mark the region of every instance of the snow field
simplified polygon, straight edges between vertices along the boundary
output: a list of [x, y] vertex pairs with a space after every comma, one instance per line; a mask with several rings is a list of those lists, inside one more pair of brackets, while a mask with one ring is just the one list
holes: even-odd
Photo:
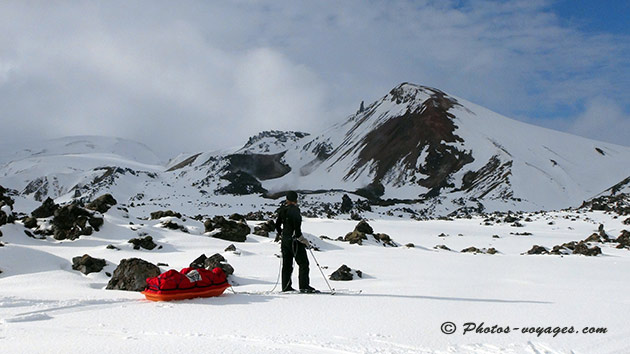
[[[588, 237], [602, 222], [610, 236], [615, 238], [623, 227], [621, 220], [602, 213], [551, 213], [535, 216], [520, 229], [504, 223], [486, 227], [480, 218], [437, 221], [369, 220], [375, 231], [389, 234], [399, 244], [415, 243], [415, 247], [386, 248], [371, 241], [362, 246], [316, 238], [323, 234], [333, 239], [353, 230], [357, 222], [346, 220], [305, 219], [303, 230], [322, 250], [314, 253], [327, 276], [343, 264], [363, 272], [364, 278], [347, 282], [329, 281], [334, 288], [362, 290], [362, 294], [310, 295], [266, 293], [274, 287], [280, 267], [279, 246], [269, 238], [249, 235], [246, 243], [235, 243], [240, 255], [223, 251], [231, 242], [205, 237], [201, 223], [187, 218], [182, 222], [191, 230], [190, 234], [158, 228], [158, 221], [124, 217], [126, 213], [113, 209], [105, 214], [107, 221], [101, 231], [75, 241], [34, 240], [25, 236], [21, 224], [2, 226], [4, 248], [0, 246], [0, 336], [2, 353], [139, 353], [160, 351], [171, 353], [209, 352], [226, 353], [563, 353], [627, 352], [630, 327], [624, 317], [630, 309], [628, 298], [628, 251], [602, 244], [603, 255], [596, 257], [535, 255], [520, 255], [536, 244], [547, 247]], [[219, 251], [236, 270], [233, 279], [235, 295], [229, 289], [220, 297], [161, 303], [148, 302], [140, 293], [104, 290], [108, 277], [122, 258], [138, 257], [154, 263], [169, 263], [162, 270], [183, 268], [203, 252], [209, 256]], [[506, 334], [461, 333], [466, 322], [503, 327], [606, 327], [606, 334], [524, 334], [517, 330]], [[71, 258], [86, 253], [109, 262], [103, 273], [84, 275], [71, 269]], [[149, 233], [162, 250], [135, 250], [126, 242], [140, 231]], [[325, 291], [326, 284], [309, 253], [311, 285]], [[480, 248], [496, 247], [500, 254], [463, 254], [458, 251], [469, 246]], [[451, 335], [442, 334], [441, 325], [449, 320], [459, 328]], [[454, 251], [433, 249], [442, 243]], [[116, 245], [121, 251], [105, 249], [108, 244]], [[532, 236], [510, 235], [527, 230]], [[252, 296], [245, 292], [262, 292]]]

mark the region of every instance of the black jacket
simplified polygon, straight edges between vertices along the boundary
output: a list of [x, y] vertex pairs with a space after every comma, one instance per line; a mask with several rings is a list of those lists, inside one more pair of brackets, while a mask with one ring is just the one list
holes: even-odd
[[285, 205], [281, 206], [278, 210], [278, 217], [276, 223], [276, 231], [281, 234], [283, 240], [290, 240], [293, 238], [297, 238], [302, 235], [301, 228], [301, 222], [302, 220], [299, 207], [296, 205], [290, 204], [292, 205]]

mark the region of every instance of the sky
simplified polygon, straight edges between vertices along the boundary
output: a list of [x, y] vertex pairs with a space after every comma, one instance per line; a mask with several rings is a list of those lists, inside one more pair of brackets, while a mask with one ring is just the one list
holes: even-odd
[[383, 0], [307, 1], [283, 0], [181, 1], [1, 1], [0, 9], [0, 140], [6, 144], [24, 144], [31, 140], [77, 135], [118, 136], [147, 144], [164, 160], [184, 152], [206, 151], [242, 145], [261, 130], [297, 130], [316, 133], [356, 112], [361, 101], [374, 102], [403, 81], [430, 86], [483, 106], [511, 118], [599, 140], [630, 146], [630, 16], [629, 1], [535, 0], [493, 1], [483, 0], [419, 1]]

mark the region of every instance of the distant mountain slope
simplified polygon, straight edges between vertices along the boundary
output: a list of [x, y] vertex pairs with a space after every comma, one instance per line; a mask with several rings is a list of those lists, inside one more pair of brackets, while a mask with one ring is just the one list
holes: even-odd
[[267, 205], [262, 196], [277, 196], [290, 189], [326, 197], [313, 199], [313, 203], [340, 200], [343, 193], [354, 194], [353, 199], [366, 199], [376, 206], [397, 204], [420, 215], [442, 215], [462, 211], [523, 210], [557, 209], [577, 206], [628, 177], [627, 163], [630, 159], [630, 148], [591, 140], [519, 122], [433, 88], [403, 83], [378, 100], [317, 135], [300, 132], [265, 131], [250, 138], [244, 146], [227, 150], [181, 154], [163, 166], [146, 146], [123, 139], [96, 137], [72, 137], [36, 143], [31, 149], [10, 153], [3, 152], [3, 163], [0, 167], [0, 184], [40, 201], [46, 197], [87, 200], [99, 193], [110, 192], [119, 200], [137, 203], [183, 204], [238, 203], [234, 196], [252, 196], [246, 200], [257, 205]]
[[156, 178], [158, 173], [163, 170], [156, 155], [145, 145], [125, 139], [94, 136], [76, 136], [33, 143], [32, 147], [5, 155], [5, 162], [0, 168], [0, 184], [10, 186], [24, 195], [29, 195], [39, 201], [49, 197], [56, 198], [71, 193], [70, 197], [80, 197], [94, 194], [103, 187], [114, 183], [118, 176], [128, 174], [135, 177], [145, 175], [149, 178]]
[[630, 148], [595, 141], [515, 121], [463, 100], [449, 95], [439, 90], [405, 83], [393, 89], [389, 94], [302, 145], [287, 151], [286, 160], [293, 171], [279, 180], [262, 183], [269, 189], [295, 181], [294, 189], [336, 189], [355, 190], [371, 185], [382, 185], [384, 190], [382, 198], [421, 199], [436, 197], [451, 199], [483, 199], [485, 204], [501, 203], [526, 205], [530, 208], [557, 208], [577, 204], [618, 182], [627, 173], [623, 167], [630, 159]]

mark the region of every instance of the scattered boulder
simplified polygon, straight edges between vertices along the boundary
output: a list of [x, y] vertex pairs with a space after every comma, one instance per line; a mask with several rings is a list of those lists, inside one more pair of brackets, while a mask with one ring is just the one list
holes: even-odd
[[[354, 279], [353, 270], [344, 264], [341, 266], [335, 271], [331, 274], [329, 278], [330, 280], [345, 281], [349, 281]], [[354, 273], [358, 275], [357, 276], [361, 278], [363, 273], [359, 270], [355, 270]]]
[[235, 252], [236, 250], [236, 248], [234, 244], [231, 244], [223, 251], [228, 252]]
[[608, 242], [610, 241], [610, 237], [607, 234], [604, 229], [604, 225], [602, 224], [600, 224], [598, 228], [598, 233], [602, 242]]
[[217, 253], [208, 258], [203, 254], [196, 258], [188, 267], [195, 268], [203, 268], [211, 270], [217, 267], [221, 268], [225, 273], [226, 275], [230, 275], [234, 273], [234, 269], [221, 254]]
[[35, 228], [38, 226], [37, 219], [33, 217], [24, 217], [22, 221], [25, 227], [31, 229]]
[[231, 220], [243, 222], [247, 221], [243, 215], [236, 213], [232, 213], [234, 214], [230, 215], [228, 219]]
[[146, 278], [159, 276], [161, 270], [155, 265], [139, 258], [132, 258], [130, 259], [123, 259], [115, 270], [106, 288], [106, 289], [113, 290], [142, 291], [146, 288]]
[[615, 240], [618, 244], [617, 248], [626, 248], [630, 247], [630, 232], [626, 230], [622, 230], [620, 236], [618, 236]]
[[601, 248], [597, 246], [589, 247], [589, 246], [586, 242], [582, 241], [575, 246], [575, 247], [573, 251], [573, 254], [581, 254], [587, 256], [596, 256], [600, 254], [602, 254]]
[[0, 207], [7, 205], [12, 208], [14, 204], [14, 200], [10, 197], [7, 195], [9, 191], [7, 189], [0, 185]]
[[101, 213], [107, 212], [112, 206], [117, 204], [117, 202], [111, 194], [105, 194], [100, 196], [91, 202], [86, 205], [86, 209], [97, 211]]
[[352, 211], [350, 215], [351, 220], [359, 221], [362, 220], [362, 216], [359, 213]]
[[262, 221], [266, 219], [266, 214], [261, 211], [258, 211], [254, 212], [250, 212], [245, 215], [245, 219], [247, 220], [254, 221]]
[[630, 217], [625, 219], [622, 221], [622, 224], [626, 225], [630, 225]]
[[212, 220], [213, 219], [206, 219], [204, 222], [204, 228], [205, 232], [212, 232], [215, 228], [215, 226]]
[[582, 241], [578, 242], [574, 241], [570, 241], [572, 242], [565, 243], [561, 245], [557, 245], [553, 247], [549, 254], [560, 255], [576, 254], [580, 254], [588, 256], [596, 256], [602, 253], [600, 247], [596, 246], [590, 247], [588, 242]]
[[128, 243], [132, 243], [135, 250], [140, 250], [138, 249], [142, 248], [149, 250], [152, 250], [157, 247], [157, 245], [153, 240], [152, 236], [147, 236], [139, 238], [134, 238], [129, 240]]
[[77, 270], [86, 275], [90, 273], [97, 273], [101, 271], [104, 267], [106, 265], [106, 261], [103, 259], [94, 258], [86, 254], [81, 256], [74, 257], [72, 260], [73, 264], [72, 269]]
[[550, 254], [559, 255], [563, 255], [572, 254], [577, 242], [573, 241], [559, 245], [555, 245], [549, 253]]
[[2, 210], [0, 210], [0, 226], [4, 225], [8, 223], [8, 220], [9, 216]]
[[258, 225], [254, 227], [254, 231], [253, 234], [256, 235], [265, 237], [269, 237], [269, 234], [275, 231], [275, 223], [273, 220], [269, 220], [266, 222]]
[[469, 247], [464, 249], [460, 252], [464, 253], [468, 253], [479, 254], [477, 253], [484, 254], [491, 254], [489, 255], [497, 254], [498, 252], [495, 248], [491, 248], [487, 249], [483, 248], [484, 249], [479, 249], [475, 247]]
[[173, 230], [179, 230], [185, 233], [189, 233], [188, 229], [183, 225], [181, 225], [171, 220], [166, 220], [164, 221], [163, 221], [159, 224], [164, 228], [165, 228]]
[[83, 235], [91, 235], [93, 231], [98, 229], [91, 225], [102, 225], [102, 218], [96, 217], [90, 212], [82, 208], [75, 204], [71, 204], [59, 208], [55, 210], [52, 222], [52, 227], [53, 235], [56, 240], [73, 240]]
[[409, 243], [405, 245], [405, 247], [410, 248], [414, 248], [415, 246], [413, 243]]
[[119, 248], [111, 244], [108, 244], [106, 247], [106, 249], [116, 250], [120, 250]]
[[363, 240], [367, 240], [367, 236], [363, 233], [355, 230], [345, 235], [344, 239], [343, 240], [350, 243], [351, 244], [357, 244], [362, 245]]
[[434, 246], [434, 249], [440, 249], [448, 251], [451, 251], [451, 249], [445, 245], [438, 245]]
[[374, 232], [373, 228], [364, 220], [362, 220], [356, 225], [355, 230], [356, 231], [366, 234], [373, 234]]
[[345, 193], [342, 197], [342, 201], [341, 205], [339, 209], [339, 212], [343, 214], [350, 212], [353, 207], [353, 203], [349, 196], [346, 194]]
[[159, 219], [165, 217], [173, 217], [180, 218], [180, 220], [182, 216], [180, 213], [174, 212], [171, 210], [168, 210], [164, 211], [158, 211], [150, 213], [150, 219], [154, 220]]
[[15, 217], [13, 214], [13, 206], [14, 200], [4, 193], [8, 193], [8, 190], [1, 186], [0, 187], [0, 226], [8, 223], [12, 223], [15, 221]]
[[31, 212], [31, 216], [35, 218], [45, 218], [53, 216], [55, 212], [60, 206], [54, 202], [54, 200], [49, 197], [42, 204], [42, 205]]
[[506, 223], [514, 223], [520, 220], [520, 219], [511, 215], [509, 215], [505, 217], [503, 221]]
[[537, 245], [534, 245], [528, 252], [527, 250], [527, 254], [531, 255], [536, 254], [549, 254], [549, 252], [545, 247]]
[[380, 233], [375, 235], [373, 228], [365, 220], [361, 220], [356, 226], [354, 230], [343, 237], [342, 240], [350, 243], [351, 244], [357, 244], [362, 245], [363, 241], [368, 239], [366, 235], [371, 235], [378, 242], [382, 242], [384, 246], [388, 246], [397, 247], [398, 245], [386, 234]]
[[596, 233], [594, 233], [589, 236], [589, 237], [582, 241], [587, 242], [595, 242], [600, 243], [604, 242], [601, 237], [600, 234]]
[[217, 253], [207, 258], [204, 262], [205, 269], [211, 270], [217, 267], [221, 268], [225, 273], [226, 275], [230, 275], [234, 273], [234, 269], [227, 261], [223, 256]]
[[389, 235], [382, 233], [378, 233], [373, 235], [373, 237], [378, 241], [382, 242], [384, 247], [385, 246], [397, 247], [397, 246], [390, 237]]
[[238, 222], [231, 220], [227, 220], [221, 216], [216, 216], [212, 221], [214, 228], [219, 228], [220, 231], [211, 235], [212, 237], [234, 242], [245, 242], [247, 237], [246, 236], [251, 232], [250, 227], [246, 223], [242, 222]]

